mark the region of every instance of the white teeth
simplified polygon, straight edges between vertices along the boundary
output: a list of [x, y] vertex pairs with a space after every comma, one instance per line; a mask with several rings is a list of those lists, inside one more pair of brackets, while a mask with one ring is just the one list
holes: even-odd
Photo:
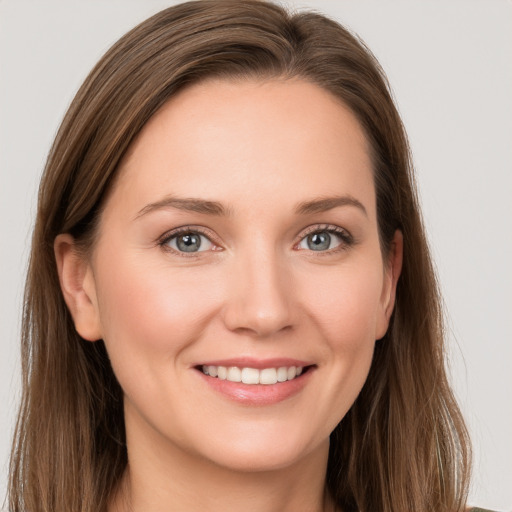
[[243, 368], [242, 371], [242, 382], [246, 384], [259, 384], [260, 374], [260, 373], [257, 369], [249, 368]]
[[287, 373], [288, 375], [288, 371], [287, 367], [279, 367], [277, 371], [277, 381], [280, 382], [285, 382], [287, 379], [288, 381]]
[[237, 367], [231, 367], [208, 365], [204, 365], [202, 368], [203, 373], [212, 377], [216, 377], [222, 380], [227, 380], [233, 382], [241, 382], [245, 384], [259, 384], [270, 385], [291, 380], [301, 375], [304, 367], [297, 367], [293, 366], [289, 367], [267, 368], [260, 370], [248, 367], [241, 368]]
[[229, 367], [227, 371], [227, 380], [231, 381], [232, 382], [241, 382], [242, 378], [242, 374], [240, 369], [237, 367]]
[[277, 383], [277, 372], [275, 368], [267, 368], [260, 371], [260, 384], [273, 384]]

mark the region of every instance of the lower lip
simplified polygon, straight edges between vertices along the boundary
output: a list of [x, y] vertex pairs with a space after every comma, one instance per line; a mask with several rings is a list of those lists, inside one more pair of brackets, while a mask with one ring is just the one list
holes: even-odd
[[206, 375], [199, 370], [195, 370], [207, 385], [215, 391], [231, 400], [248, 405], [269, 405], [278, 403], [287, 399], [299, 393], [306, 385], [314, 372], [315, 368], [311, 366], [306, 372], [292, 380], [269, 385], [250, 385], [239, 382], [233, 382]]

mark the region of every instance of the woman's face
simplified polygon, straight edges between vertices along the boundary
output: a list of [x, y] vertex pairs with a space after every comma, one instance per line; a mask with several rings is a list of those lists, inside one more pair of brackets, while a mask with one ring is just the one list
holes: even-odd
[[327, 448], [329, 435], [354, 402], [367, 377], [376, 340], [385, 334], [394, 299], [399, 249], [389, 261], [381, 255], [377, 226], [375, 193], [366, 138], [352, 113], [326, 91], [305, 81], [211, 81], [190, 87], [172, 99], [149, 121], [125, 157], [101, 218], [98, 237], [84, 274], [83, 289], [89, 300], [87, 315], [74, 311], [77, 328], [88, 339], [103, 337], [116, 375], [124, 392], [128, 445], [143, 445], [146, 454], [181, 453], [237, 470], [281, 468]]

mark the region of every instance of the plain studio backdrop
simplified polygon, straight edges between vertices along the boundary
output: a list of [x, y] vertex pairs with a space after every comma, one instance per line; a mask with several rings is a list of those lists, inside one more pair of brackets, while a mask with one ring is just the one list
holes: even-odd
[[[469, 502], [501, 511], [512, 511], [512, 108], [512, 2], [508, 0], [404, 0], [400, 1], [366, 0], [288, 0], [286, 6], [312, 8], [330, 15], [358, 33], [374, 52], [387, 73], [411, 141], [426, 225], [446, 304], [452, 381], [471, 431], [475, 450], [474, 475]], [[0, 0], [0, 409], [0, 494], [5, 495], [10, 444], [19, 394], [19, 333], [23, 286], [36, 203], [37, 186], [49, 147], [66, 109], [87, 73], [110, 45], [127, 30], [150, 15], [177, 2], [158, 0]]]

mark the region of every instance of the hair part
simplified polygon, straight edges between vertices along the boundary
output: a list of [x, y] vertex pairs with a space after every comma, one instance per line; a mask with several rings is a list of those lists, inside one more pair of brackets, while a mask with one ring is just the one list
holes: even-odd
[[200, 0], [171, 7], [146, 20], [122, 37], [95, 66], [73, 99], [49, 154], [41, 184], [25, 293], [22, 334], [22, 366], [23, 392], [10, 464], [9, 509], [16, 512], [104, 511], [127, 466], [122, 391], [113, 373], [103, 342], [89, 343], [78, 335], [60, 290], [53, 247], [57, 234], [72, 233], [80, 250], [87, 251], [94, 243], [102, 208], [123, 156], [145, 124], [169, 99], [186, 86], [210, 79], [303, 79], [322, 87], [349, 107], [359, 121], [371, 147], [377, 202], [377, 214], [382, 251], [385, 256], [397, 228], [404, 233], [404, 257], [402, 274], [397, 286], [396, 305], [387, 334], [377, 343], [369, 377], [354, 405], [332, 433], [327, 475], [327, 488], [343, 512], [462, 511], [466, 502], [470, 462], [468, 434], [446, 377], [443, 323], [438, 288], [419, 211], [407, 138], [384, 74], [375, 58], [360, 40], [336, 22], [313, 12], [290, 13], [274, 4], [256, 0]]

